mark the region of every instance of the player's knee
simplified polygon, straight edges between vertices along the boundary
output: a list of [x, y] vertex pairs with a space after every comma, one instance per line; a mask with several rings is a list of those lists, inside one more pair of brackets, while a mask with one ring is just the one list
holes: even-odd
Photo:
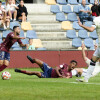
[[91, 59], [90, 65], [95, 66], [96, 62]]
[[4, 65], [3, 64], [3, 62], [0, 62], [0, 66]]

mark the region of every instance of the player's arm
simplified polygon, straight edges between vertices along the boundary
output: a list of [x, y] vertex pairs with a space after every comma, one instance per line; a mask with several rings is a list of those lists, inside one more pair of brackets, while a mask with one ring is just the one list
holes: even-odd
[[91, 32], [93, 32], [95, 29], [95, 27], [91, 26], [92, 27], [88, 27], [86, 26], [81, 23], [79, 18], [78, 17], [78, 22], [79, 26], [80, 26], [85, 29]]
[[60, 71], [61, 68], [57, 67], [55, 68], [57, 75], [60, 77], [58, 78], [62, 78], [62, 74], [61, 76]]
[[16, 39], [25, 39], [25, 37], [14, 36], [11, 38]]
[[85, 50], [85, 46], [86, 45], [82, 44], [82, 54], [84, 61], [86, 61], [86, 57]]

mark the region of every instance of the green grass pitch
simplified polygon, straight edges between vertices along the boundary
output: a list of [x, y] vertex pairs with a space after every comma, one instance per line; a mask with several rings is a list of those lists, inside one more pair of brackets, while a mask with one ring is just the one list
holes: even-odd
[[[75, 81], [76, 77], [75, 77], [71, 79], [60, 79], [48, 78], [50, 79], [39, 78], [35, 76], [30, 76], [23, 74], [16, 73], [15, 74], [14, 69], [6, 69], [3, 71], [8, 71], [10, 72], [12, 76], [10, 80], [2, 80], [0, 76], [0, 80], [0, 100], [100, 100], [100, 74], [97, 76], [90, 79], [89, 83], [79, 83]], [[39, 69], [32, 68], [34, 69], [25, 69], [28, 70], [38, 70], [39, 72]], [[0, 75], [1, 75], [2, 72], [0, 72]]]

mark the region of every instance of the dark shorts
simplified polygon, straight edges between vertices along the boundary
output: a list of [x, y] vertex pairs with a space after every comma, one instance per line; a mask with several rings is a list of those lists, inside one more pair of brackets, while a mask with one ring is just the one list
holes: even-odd
[[50, 67], [45, 63], [43, 63], [43, 65], [41, 69], [44, 71], [42, 72], [41, 73], [41, 78], [51, 78], [51, 76], [52, 68]]
[[10, 53], [4, 51], [0, 51], [0, 60], [6, 60], [10, 61]]

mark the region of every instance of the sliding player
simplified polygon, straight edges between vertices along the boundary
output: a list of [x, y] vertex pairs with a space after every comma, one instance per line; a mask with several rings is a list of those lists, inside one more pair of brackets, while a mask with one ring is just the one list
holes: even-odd
[[35, 75], [39, 77], [40, 78], [72, 78], [72, 75], [71, 70], [75, 68], [77, 64], [78, 63], [74, 60], [71, 61], [69, 65], [65, 64], [59, 65], [59, 67], [57, 67], [54, 69], [50, 67], [45, 63], [42, 61], [38, 59], [33, 59], [29, 56], [26, 57], [32, 62], [30, 63], [36, 63], [38, 66], [39, 64], [39, 66], [42, 70], [44, 72], [31, 71], [27, 71], [16, 69], [15, 68], [15, 72], [21, 73], [29, 75]]
[[4, 70], [9, 64], [10, 60], [10, 55], [9, 51], [12, 46], [15, 42], [17, 42], [21, 45], [19, 46], [25, 47], [26, 45], [27, 44], [22, 44], [21, 40], [19, 39], [26, 39], [23, 37], [19, 37], [20, 33], [20, 29], [19, 26], [14, 26], [13, 28], [13, 32], [9, 33], [6, 38], [5, 41], [0, 44], [0, 71]]
[[[90, 80], [91, 74], [92, 74], [95, 67], [95, 65], [98, 59], [99, 61], [100, 57], [100, 16], [96, 17], [95, 17], [93, 21], [94, 23], [95, 24], [90, 27], [88, 27], [86, 26], [81, 24], [80, 19], [78, 22], [79, 25], [85, 29], [91, 32], [93, 32], [96, 28], [96, 31], [98, 35], [99, 43], [98, 42], [98, 47], [94, 53], [91, 60], [90, 65], [89, 65], [87, 73], [84, 79], [79, 79], [80, 82], [88, 82], [89, 78]], [[98, 11], [100, 15], [100, 6], [99, 4]]]

